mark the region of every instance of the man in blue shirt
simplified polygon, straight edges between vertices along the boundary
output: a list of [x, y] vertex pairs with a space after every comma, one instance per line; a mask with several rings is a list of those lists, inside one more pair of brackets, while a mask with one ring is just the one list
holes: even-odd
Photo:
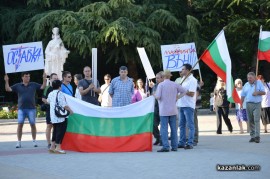
[[72, 77], [71, 73], [68, 71], [64, 71], [62, 74], [63, 82], [62, 80], [61, 90], [62, 92], [68, 95], [73, 96], [73, 89], [70, 83], [71, 83]]
[[110, 96], [111, 94], [112, 100], [112, 106], [115, 107], [119, 107], [131, 104], [132, 98], [133, 92], [134, 94], [133, 80], [127, 76], [128, 72], [128, 70], [126, 66], [121, 66], [119, 70], [119, 72], [120, 76], [113, 79], [110, 86], [109, 91]]
[[36, 137], [36, 127], [35, 122], [36, 114], [36, 110], [35, 95], [37, 90], [45, 89], [46, 85], [46, 77], [47, 77], [46, 73], [43, 73], [43, 83], [42, 85], [34, 82], [30, 82], [30, 76], [29, 72], [23, 72], [21, 75], [22, 79], [22, 83], [17, 83], [10, 87], [9, 84], [9, 79], [7, 74], [4, 78], [5, 82], [5, 90], [8, 92], [13, 92], [17, 93], [18, 97], [18, 120], [17, 135], [18, 141], [16, 145], [16, 148], [21, 148], [21, 145], [22, 131], [25, 119], [27, 117], [29, 121], [31, 127], [31, 131], [33, 140], [33, 146], [37, 148]]
[[247, 78], [248, 82], [244, 85], [243, 90], [241, 94], [241, 102], [240, 107], [242, 110], [244, 100], [246, 100], [246, 109], [249, 122], [251, 140], [250, 138], [249, 142], [254, 142], [259, 143], [260, 141], [260, 119], [261, 107], [262, 95], [265, 95], [265, 92], [264, 87], [261, 81], [257, 80], [256, 81], [256, 76], [254, 72], [250, 72], [247, 74]]

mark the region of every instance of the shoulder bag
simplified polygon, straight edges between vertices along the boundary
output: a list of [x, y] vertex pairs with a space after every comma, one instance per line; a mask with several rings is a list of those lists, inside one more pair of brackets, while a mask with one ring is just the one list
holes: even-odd
[[58, 98], [58, 93], [61, 91], [58, 91], [56, 97], [55, 109], [54, 107], [55, 114], [56, 116], [61, 118], [65, 118], [70, 114], [69, 111], [68, 111], [63, 107], [59, 105]]
[[101, 93], [98, 98], [98, 100], [101, 104], [102, 100], [102, 96], [104, 92], [110, 85], [108, 85]]

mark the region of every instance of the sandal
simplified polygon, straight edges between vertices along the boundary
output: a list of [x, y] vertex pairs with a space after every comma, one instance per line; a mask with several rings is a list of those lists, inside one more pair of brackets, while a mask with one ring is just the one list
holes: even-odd
[[48, 152], [51, 153], [55, 153], [55, 150], [53, 149], [49, 149]]
[[67, 153], [63, 150], [54, 150], [54, 153], [59, 154], [65, 154]]

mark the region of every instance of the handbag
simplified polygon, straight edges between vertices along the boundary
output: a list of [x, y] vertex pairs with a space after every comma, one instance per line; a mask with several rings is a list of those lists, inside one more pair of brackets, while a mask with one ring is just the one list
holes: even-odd
[[219, 94], [215, 101], [216, 106], [222, 106], [223, 104], [223, 100], [221, 96]]
[[68, 111], [63, 107], [59, 105], [58, 98], [58, 94], [60, 91], [57, 92], [56, 100], [55, 109], [54, 107], [55, 114], [56, 116], [61, 118], [65, 118], [71, 113]]

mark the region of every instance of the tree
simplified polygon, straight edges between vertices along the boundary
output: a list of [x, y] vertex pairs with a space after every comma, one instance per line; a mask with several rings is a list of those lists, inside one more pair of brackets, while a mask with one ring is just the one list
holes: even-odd
[[[236, 0], [199, 0], [197, 1], [193, 1], [193, 6], [196, 16], [199, 20], [202, 26], [202, 29], [205, 29], [203, 33], [204, 39], [213, 39], [222, 28], [225, 28], [226, 37], [231, 56], [232, 56], [234, 72], [238, 72], [233, 75], [245, 79], [248, 71], [255, 69], [258, 42], [260, 25], [263, 25], [265, 29], [270, 29], [269, 16], [270, 0], [250, 0], [246, 1]], [[268, 72], [268, 69], [262, 70]], [[213, 30], [209, 30], [210, 27]]]

